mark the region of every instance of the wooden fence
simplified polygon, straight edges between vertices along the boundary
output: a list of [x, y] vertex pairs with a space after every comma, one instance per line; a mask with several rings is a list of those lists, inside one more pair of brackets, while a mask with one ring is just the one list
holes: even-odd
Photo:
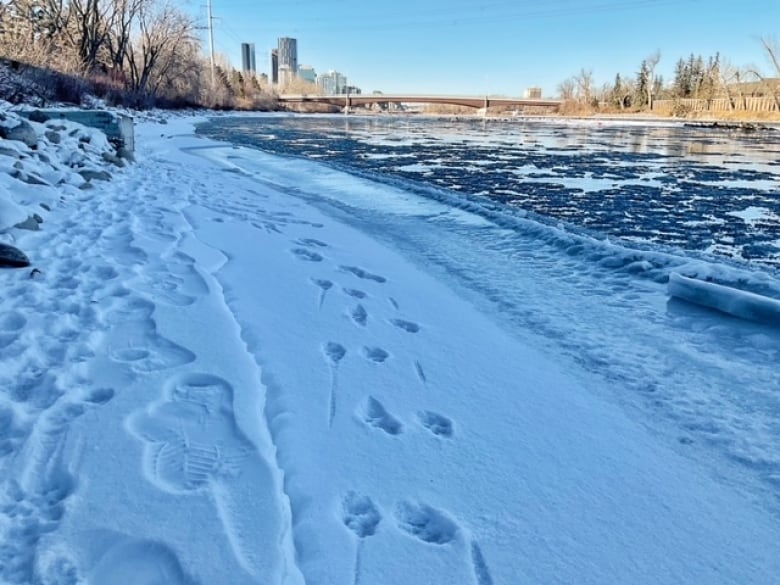
[[736, 96], [730, 100], [726, 98], [712, 99], [693, 99], [659, 100], [654, 101], [652, 111], [668, 115], [680, 110], [690, 112], [713, 112], [736, 111], [759, 112], [779, 112], [778, 101], [772, 97], [740, 97]]

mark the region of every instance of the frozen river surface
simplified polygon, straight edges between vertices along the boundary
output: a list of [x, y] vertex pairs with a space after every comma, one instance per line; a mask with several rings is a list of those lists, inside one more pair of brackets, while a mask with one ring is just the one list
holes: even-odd
[[773, 130], [746, 132], [668, 125], [538, 122], [435, 121], [411, 118], [290, 117], [222, 120], [207, 133], [280, 154], [314, 158], [385, 181], [398, 180], [417, 187], [430, 186], [488, 198], [554, 220], [562, 220], [600, 234], [619, 237], [640, 244], [648, 242], [698, 251], [779, 267], [780, 261], [780, 132]]

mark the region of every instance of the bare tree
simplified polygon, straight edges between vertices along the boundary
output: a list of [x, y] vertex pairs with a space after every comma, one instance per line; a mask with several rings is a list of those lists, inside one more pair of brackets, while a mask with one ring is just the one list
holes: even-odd
[[765, 37], [761, 37], [761, 42], [764, 48], [768, 58], [772, 65], [773, 69], [773, 78], [759, 76], [762, 81], [774, 99], [779, 111], [780, 109], [780, 48], [776, 40]]
[[583, 67], [574, 79], [576, 86], [576, 97], [579, 102], [586, 105], [590, 105], [592, 97], [592, 91], [593, 77], [592, 70], [586, 70]]
[[108, 55], [108, 65], [113, 69], [123, 71], [129, 59], [133, 26], [146, 0], [113, 0], [114, 9], [107, 16], [107, 26], [109, 33], [106, 42], [106, 48]]
[[577, 85], [575, 78], [568, 78], [559, 84], [558, 88], [558, 93], [560, 98], [564, 101], [573, 101], [575, 98], [575, 93]]
[[661, 57], [660, 51], [657, 50], [646, 58], [644, 62], [645, 63], [648, 77], [645, 85], [646, 97], [646, 102], [649, 109], [652, 110], [655, 90], [656, 88], [656, 78], [655, 69]]
[[730, 110], [734, 110], [745, 107], [745, 99], [743, 87], [743, 82], [750, 78], [750, 73], [743, 68], [735, 66], [728, 61], [722, 61], [718, 70], [719, 80], [719, 85], [728, 100]]
[[138, 32], [133, 39], [127, 53], [130, 82], [133, 90], [139, 95], [147, 94], [153, 97], [178, 58], [187, 53], [187, 49], [196, 41], [194, 24], [191, 18], [167, 0], [157, 2], [152, 1], [142, 4], [137, 14]]

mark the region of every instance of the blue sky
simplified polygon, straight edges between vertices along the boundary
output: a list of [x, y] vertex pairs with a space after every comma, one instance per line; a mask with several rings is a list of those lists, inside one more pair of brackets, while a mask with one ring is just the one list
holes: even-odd
[[[268, 71], [268, 54], [279, 36], [297, 37], [299, 63], [313, 66], [319, 72], [336, 69], [365, 91], [462, 94], [500, 94], [518, 96], [529, 86], [541, 86], [547, 96], [555, 95], [557, 84], [584, 68], [592, 70], [597, 84], [613, 80], [616, 73], [635, 75], [643, 58], [658, 50], [662, 53], [658, 71], [670, 80], [676, 60], [692, 53], [708, 56], [716, 53], [737, 66], [753, 65], [768, 73], [772, 70], [758, 39], [763, 36], [780, 38], [780, 2], [773, 0], [540, 0], [535, 3], [519, 0], [272, 0], [264, 2], [245, 0], [212, 0], [216, 50], [240, 68], [240, 42], [253, 42], [256, 46], [258, 72]], [[205, 0], [188, 0], [189, 9], [206, 25]]]

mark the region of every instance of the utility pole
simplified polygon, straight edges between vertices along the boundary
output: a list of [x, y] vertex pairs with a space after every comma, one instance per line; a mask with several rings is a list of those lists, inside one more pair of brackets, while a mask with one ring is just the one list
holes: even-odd
[[211, 76], [211, 86], [213, 91], [215, 85], [215, 52], [214, 45], [213, 22], [212, 0], [208, 0], [208, 20], [209, 38], [210, 54]]

